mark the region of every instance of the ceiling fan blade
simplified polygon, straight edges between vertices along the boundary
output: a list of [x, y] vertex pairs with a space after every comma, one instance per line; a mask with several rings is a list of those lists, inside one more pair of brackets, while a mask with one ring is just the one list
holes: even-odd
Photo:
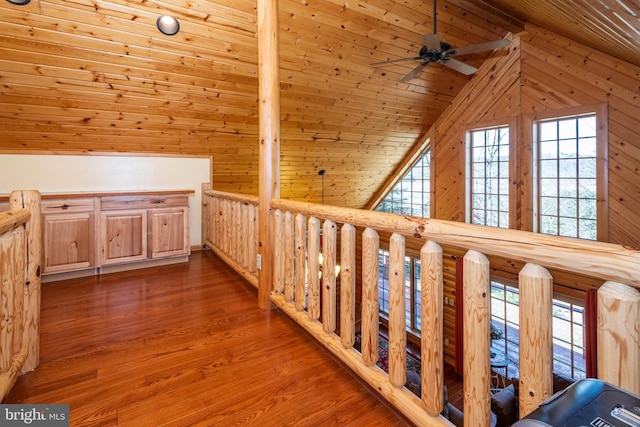
[[510, 41], [505, 39], [501, 39], [482, 43], [465, 46], [458, 48], [451, 49], [446, 52], [447, 56], [452, 56], [463, 55], [488, 50], [492, 50], [509, 46]]
[[406, 76], [401, 79], [401, 82], [407, 82], [411, 80], [417, 76], [429, 63], [429, 61], [425, 61], [419, 65], [406, 75]]
[[424, 44], [430, 52], [431, 50], [440, 51], [441, 49], [440, 39], [438, 35], [434, 33], [435, 34], [424, 34], [423, 37]]
[[411, 57], [409, 58], [404, 58], [389, 60], [372, 63], [371, 62], [370, 66], [375, 66], [393, 63], [406, 61], [413, 60], [419, 60], [423, 58], [417, 57]]
[[476, 68], [455, 59], [445, 58], [441, 62], [446, 66], [459, 72], [463, 74], [468, 75], [474, 74], [477, 70]]

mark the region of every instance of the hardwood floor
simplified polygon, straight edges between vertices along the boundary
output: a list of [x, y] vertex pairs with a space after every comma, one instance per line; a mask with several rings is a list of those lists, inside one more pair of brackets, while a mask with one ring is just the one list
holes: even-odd
[[44, 284], [42, 291], [41, 362], [36, 371], [21, 376], [3, 403], [70, 403], [71, 426], [228, 426], [232, 425], [261, 426], [374, 426], [403, 426], [412, 425], [285, 315], [278, 311], [265, 312], [257, 309], [257, 292], [209, 251], [194, 252], [189, 263]]

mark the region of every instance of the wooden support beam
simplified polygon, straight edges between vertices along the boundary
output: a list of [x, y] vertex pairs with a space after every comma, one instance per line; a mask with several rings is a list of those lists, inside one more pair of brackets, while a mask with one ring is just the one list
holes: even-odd
[[259, 108], [259, 241], [258, 254], [261, 258], [261, 267], [258, 273], [259, 284], [258, 291], [258, 306], [262, 309], [268, 310], [273, 308], [270, 298], [270, 294], [273, 287], [273, 235], [270, 203], [273, 198], [279, 198], [280, 194], [279, 154], [280, 150], [280, 107], [279, 74], [278, 25], [278, 0], [257, 0], [258, 33]]

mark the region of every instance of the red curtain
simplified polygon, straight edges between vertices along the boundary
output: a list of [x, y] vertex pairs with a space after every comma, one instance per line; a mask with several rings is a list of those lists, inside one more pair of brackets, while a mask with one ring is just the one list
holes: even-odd
[[456, 322], [455, 335], [456, 343], [455, 372], [459, 375], [463, 376], [464, 364], [464, 344], [463, 339], [464, 335], [463, 314], [464, 313], [463, 308], [463, 267], [464, 257], [456, 257], [455, 288], [456, 306], [455, 315], [455, 324]]
[[586, 295], [584, 314], [585, 340], [585, 352], [586, 374], [586, 378], [597, 378], [597, 303], [597, 289], [588, 289]]

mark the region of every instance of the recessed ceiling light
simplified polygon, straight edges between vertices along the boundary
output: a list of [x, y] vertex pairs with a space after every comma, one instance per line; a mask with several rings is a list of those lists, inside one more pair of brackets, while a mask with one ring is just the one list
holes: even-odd
[[8, 0], [6, 1], [12, 4], [19, 5], [25, 5], [31, 2], [29, 1], [31, 0]]
[[157, 20], [156, 24], [159, 31], [166, 35], [174, 35], [178, 33], [180, 29], [179, 21], [174, 17], [169, 15], [161, 15]]

